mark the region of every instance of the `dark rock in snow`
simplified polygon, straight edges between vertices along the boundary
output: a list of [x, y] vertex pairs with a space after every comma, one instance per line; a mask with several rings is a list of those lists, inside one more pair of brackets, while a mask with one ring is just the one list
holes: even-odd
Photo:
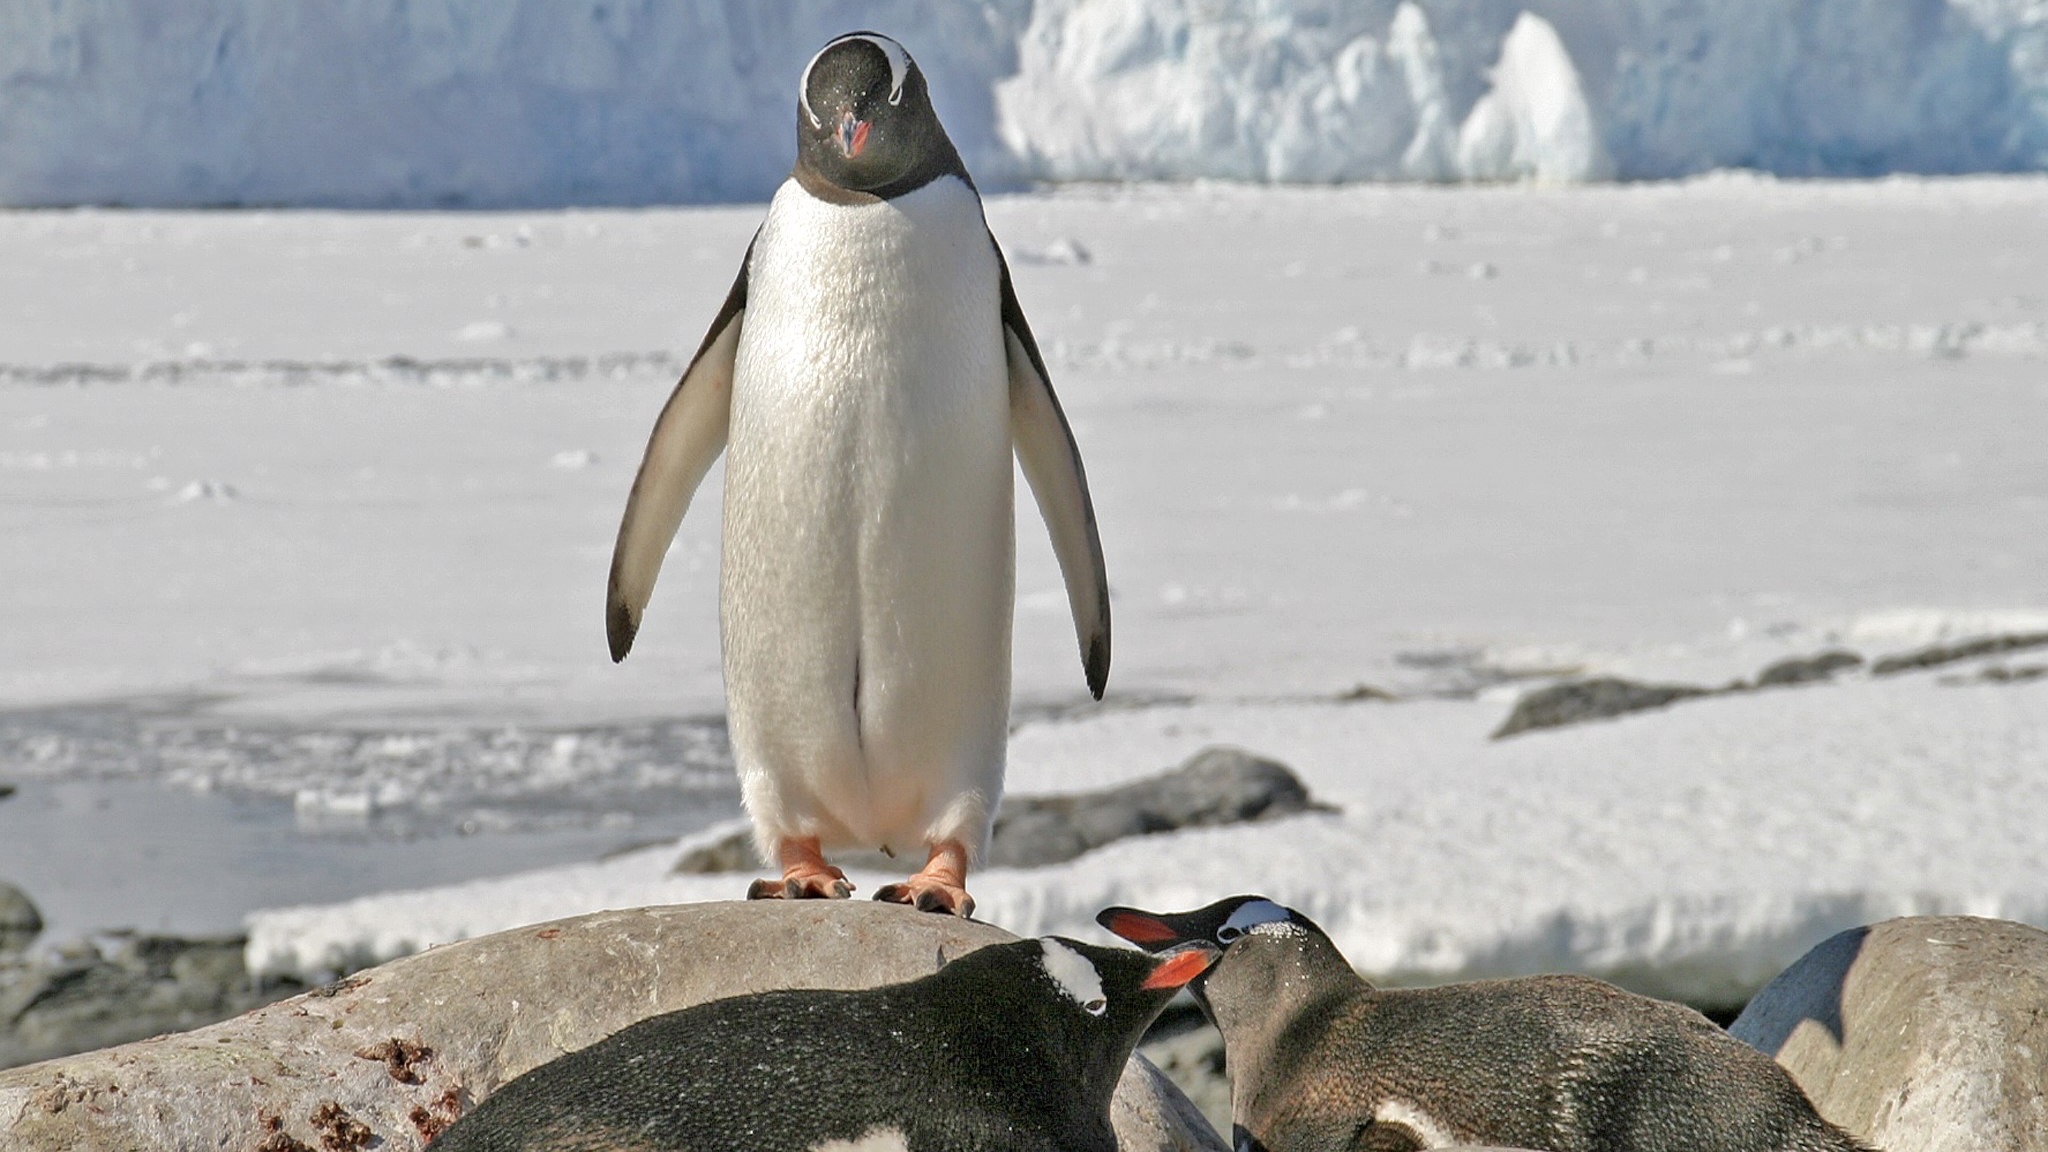
[[1644, 684], [1611, 676], [1556, 684], [1525, 694], [1491, 738], [1499, 739], [1527, 731], [1562, 726], [1663, 707], [1676, 701], [1713, 694], [1717, 690], [1682, 684]]
[[696, 874], [742, 872], [758, 868], [761, 863], [750, 832], [739, 830], [722, 839], [696, 847], [683, 854], [671, 867], [671, 874]]
[[2004, 634], [1930, 646], [1882, 658], [1872, 663], [1871, 672], [1877, 676], [1935, 667], [1962, 660], [2044, 646], [2048, 646], [2048, 632]]
[[1837, 672], [1861, 666], [1865, 661], [1860, 655], [1842, 650], [1830, 650], [1812, 656], [1783, 659], [1768, 666], [1757, 676], [1755, 687], [1762, 688], [1794, 685], [1831, 679]]
[[40, 933], [44, 925], [39, 911], [22, 889], [4, 881], [0, 881], [0, 955], [25, 949]]
[[1126, 837], [1268, 819], [1328, 808], [1312, 801], [1304, 785], [1286, 766], [1235, 747], [1211, 747], [1195, 754], [1177, 769], [1107, 790], [1065, 796], [1019, 797], [1006, 801], [997, 815], [988, 858], [990, 866], [1033, 867], [1062, 862]]
[[[1037, 867], [1061, 862], [1121, 839], [1194, 827], [1212, 827], [1331, 809], [1312, 800], [1302, 782], [1284, 765], [1237, 748], [1211, 747], [1195, 754], [1177, 769], [1110, 789], [1072, 795], [1007, 797], [998, 812], [985, 865], [1001, 867]], [[687, 852], [671, 869], [675, 874], [744, 871], [760, 867], [749, 833], [743, 830]], [[834, 854], [835, 863], [873, 868], [894, 867], [877, 853]]]

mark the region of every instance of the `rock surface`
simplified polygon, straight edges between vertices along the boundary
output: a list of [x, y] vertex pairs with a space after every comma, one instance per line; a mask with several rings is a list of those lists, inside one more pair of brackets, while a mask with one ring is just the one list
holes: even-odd
[[1614, 677], [1602, 677], [1554, 684], [1524, 695], [1491, 738], [1499, 739], [1527, 731], [1561, 726], [1666, 706], [1679, 700], [1711, 694], [1714, 690], [1691, 685], [1669, 684], [1647, 684]]
[[[0, 956], [26, 948], [41, 932], [44, 924], [39, 911], [21, 888], [0, 880]], [[4, 1012], [0, 1012], [0, 1019], [4, 1019]]]
[[[1214, 746], [1197, 752], [1176, 769], [1114, 788], [1071, 795], [1006, 797], [998, 811], [984, 867], [1038, 867], [1059, 863], [1126, 837], [1270, 819], [1328, 808], [1315, 802], [1299, 779], [1285, 765], [1236, 747]], [[679, 874], [745, 871], [759, 866], [749, 832], [743, 830], [687, 852], [671, 869]], [[878, 854], [848, 853], [833, 855], [835, 864], [883, 869], [893, 866]]]
[[1759, 993], [1730, 1028], [1731, 1034], [1772, 1056], [1793, 1075], [1823, 1116], [1887, 1152], [1924, 1152], [1965, 1147], [1983, 1152], [2045, 1152], [2048, 1143], [2048, 933], [2016, 923], [1970, 917], [1909, 917], [1842, 932], [1818, 945]]
[[1881, 676], [1935, 667], [1964, 660], [2048, 646], [2048, 632], [2002, 634], [1934, 645], [1878, 659], [1870, 665], [1872, 674]]
[[1831, 679], [1837, 672], [1862, 666], [1865, 660], [1859, 654], [1838, 649], [1822, 652], [1812, 656], [1788, 658], [1771, 664], [1759, 673], [1755, 683], [1758, 688], [1795, 685]]
[[[991, 926], [864, 901], [705, 904], [604, 912], [514, 930], [410, 956], [207, 1028], [0, 1072], [0, 1146], [15, 1152], [70, 1150], [376, 1148], [383, 1152], [411, 1152], [511, 1077], [646, 1017], [719, 997], [785, 987], [862, 987], [929, 974], [948, 958], [1012, 936]], [[1148, 1062], [1134, 1058], [1118, 1088], [1113, 1117], [1125, 1149], [1220, 1152], [1225, 1146], [1186, 1099]]]

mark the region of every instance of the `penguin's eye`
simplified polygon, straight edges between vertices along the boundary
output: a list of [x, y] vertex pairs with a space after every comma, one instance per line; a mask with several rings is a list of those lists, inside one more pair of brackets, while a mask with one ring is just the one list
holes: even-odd
[[1106, 998], [1096, 998], [1086, 1002], [1083, 1006], [1084, 1010], [1092, 1016], [1100, 1017], [1106, 1013], [1108, 1005]]
[[1231, 943], [1243, 935], [1243, 931], [1235, 926], [1226, 924], [1218, 929], [1216, 935], [1219, 942], [1226, 945]]

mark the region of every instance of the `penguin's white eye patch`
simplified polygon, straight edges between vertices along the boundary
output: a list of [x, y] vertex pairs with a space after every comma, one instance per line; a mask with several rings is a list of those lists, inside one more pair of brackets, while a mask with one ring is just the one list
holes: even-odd
[[1289, 910], [1268, 900], [1259, 899], [1248, 901], [1238, 907], [1216, 932], [1218, 942], [1227, 945], [1240, 938], [1247, 932], [1265, 925], [1274, 924], [1285, 925], [1291, 922], [1292, 914]]
[[1092, 1015], [1100, 1015], [1108, 1008], [1099, 973], [1086, 957], [1052, 938], [1041, 939], [1043, 967], [1064, 994]]

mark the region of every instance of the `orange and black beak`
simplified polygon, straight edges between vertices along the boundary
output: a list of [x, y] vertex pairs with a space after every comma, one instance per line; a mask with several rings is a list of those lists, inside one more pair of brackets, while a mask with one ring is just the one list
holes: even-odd
[[843, 110], [839, 123], [837, 141], [843, 155], [848, 159], [856, 158], [866, 146], [871, 127], [869, 123], [854, 116], [852, 110]]
[[1142, 982], [1141, 987], [1148, 990], [1170, 990], [1184, 987], [1208, 970], [1222, 954], [1217, 946], [1206, 941], [1196, 941], [1162, 954], [1158, 964]]
[[1096, 918], [1099, 924], [1118, 936], [1150, 952], [1159, 952], [1194, 937], [1193, 933], [1169, 924], [1160, 915], [1126, 907], [1112, 907], [1103, 910]]

